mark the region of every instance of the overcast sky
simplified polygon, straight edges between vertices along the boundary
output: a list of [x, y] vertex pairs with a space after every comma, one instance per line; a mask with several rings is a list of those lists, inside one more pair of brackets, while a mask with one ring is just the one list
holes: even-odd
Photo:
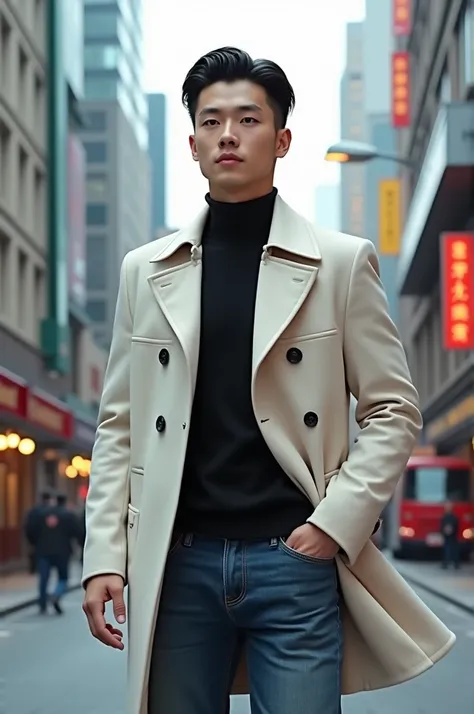
[[188, 135], [193, 129], [180, 100], [181, 86], [188, 69], [205, 52], [224, 45], [237, 45], [255, 57], [266, 57], [279, 63], [287, 74], [295, 90], [296, 108], [288, 124], [293, 133], [293, 142], [289, 155], [278, 164], [276, 182], [282, 196], [309, 219], [314, 221], [315, 207], [315, 189], [318, 184], [337, 182], [339, 168], [324, 161], [325, 148], [339, 138], [339, 86], [345, 60], [345, 24], [363, 19], [365, 0], [289, 0], [240, 0], [236, 3], [225, 0], [210, 5], [192, 0], [144, 0], [146, 61], [145, 72], [146, 92], [163, 92], [167, 97], [167, 201], [168, 223], [169, 227], [180, 227], [191, 219], [201, 206], [207, 187], [197, 165], [191, 159], [188, 146]]

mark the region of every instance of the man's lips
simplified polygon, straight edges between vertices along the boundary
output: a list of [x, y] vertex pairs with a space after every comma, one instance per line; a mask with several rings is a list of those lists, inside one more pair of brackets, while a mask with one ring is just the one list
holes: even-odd
[[231, 164], [232, 163], [238, 163], [243, 162], [241, 158], [235, 155], [231, 154], [224, 154], [217, 159], [217, 163]]

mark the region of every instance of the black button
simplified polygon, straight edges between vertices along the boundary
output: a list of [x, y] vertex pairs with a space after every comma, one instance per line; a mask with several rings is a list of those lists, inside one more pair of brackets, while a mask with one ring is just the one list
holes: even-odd
[[311, 428], [315, 427], [317, 425], [318, 421], [318, 417], [316, 413], [312, 412], [307, 412], [304, 416], [304, 421], [305, 425]]
[[302, 361], [303, 356], [302, 352], [299, 348], [292, 347], [287, 351], [286, 356], [287, 360], [292, 364], [297, 364]]
[[159, 353], [159, 362], [164, 366], [166, 366], [169, 362], [170, 357], [169, 352], [167, 349], [161, 349]]
[[160, 433], [164, 431], [166, 427], [166, 422], [165, 418], [161, 415], [157, 417], [156, 424], [156, 430]]

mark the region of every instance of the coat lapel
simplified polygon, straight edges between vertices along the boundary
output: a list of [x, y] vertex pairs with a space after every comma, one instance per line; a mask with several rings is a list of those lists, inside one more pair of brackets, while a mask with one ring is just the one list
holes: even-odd
[[[254, 323], [253, 354], [253, 373], [254, 379], [259, 366], [276, 341], [297, 313], [316, 280], [321, 256], [312, 225], [290, 207], [277, 195], [268, 243], [264, 247], [259, 273]], [[188, 227], [163, 240], [159, 250], [149, 262], [159, 265], [160, 269], [149, 276], [148, 280], [153, 294], [166, 318], [180, 342], [186, 357], [194, 384], [197, 371], [199, 344], [202, 269], [201, 239], [208, 210], [207, 206]]]
[[264, 248], [260, 267], [255, 310], [253, 352], [253, 376], [255, 377], [259, 366], [279, 337], [296, 315], [316, 280], [321, 256], [311, 224], [291, 209], [281, 198], [277, 196], [268, 243]]
[[149, 276], [148, 281], [153, 294], [163, 313], [176, 335], [182, 347], [190, 372], [191, 384], [195, 385], [198, 361], [200, 321], [202, 269], [201, 238], [208, 209], [204, 209], [189, 226], [164, 240], [160, 249], [149, 262], [159, 265], [160, 269]]

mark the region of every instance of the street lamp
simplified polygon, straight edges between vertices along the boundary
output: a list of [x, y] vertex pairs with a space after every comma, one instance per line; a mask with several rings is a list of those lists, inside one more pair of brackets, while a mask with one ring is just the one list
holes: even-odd
[[376, 158], [391, 160], [409, 167], [413, 167], [414, 163], [410, 160], [399, 156], [395, 154], [387, 153], [379, 151], [376, 146], [369, 144], [347, 140], [342, 140], [328, 148], [325, 156], [325, 160], [341, 163], [363, 163]]

